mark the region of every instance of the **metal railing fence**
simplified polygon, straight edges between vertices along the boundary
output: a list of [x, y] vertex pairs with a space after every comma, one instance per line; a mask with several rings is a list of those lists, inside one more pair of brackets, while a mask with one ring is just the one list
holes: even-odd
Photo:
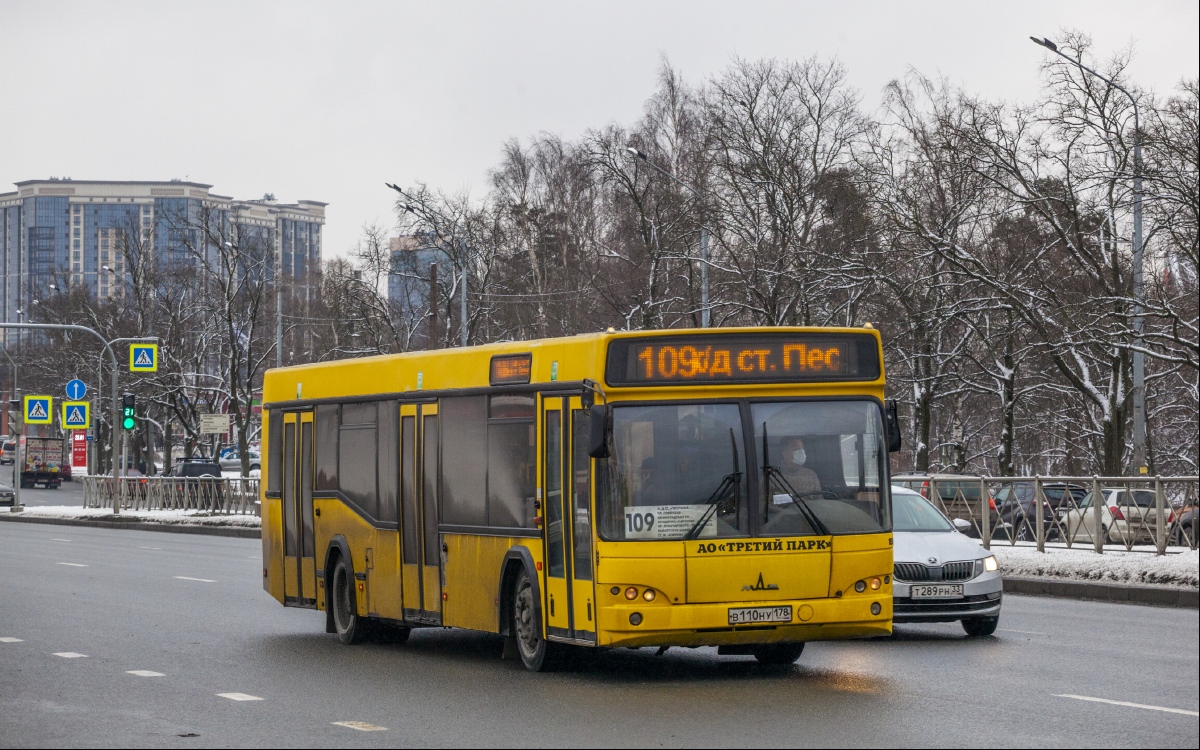
[[1152, 547], [1157, 555], [1197, 548], [1195, 517], [1200, 476], [1088, 477], [1060, 476], [997, 477], [938, 474], [909, 474], [892, 476], [892, 484], [916, 490], [932, 502], [968, 534], [981, 539], [984, 548], [990, 549], [993, 543], [1025, 546], [1031, 543], [1043, 553], [1048, 542], [1057, 547], [1085, 547], [1101, 553], [1108, 549], [1132, 550], [1136, 547]]
[[111, 508], [119, 501], [121, 510], [198, 510], [221, 514], [258, 514], [259, 478], [228, 478], [136, 477], [118, 478], [99, 476], [83, 477], [83, 508]]

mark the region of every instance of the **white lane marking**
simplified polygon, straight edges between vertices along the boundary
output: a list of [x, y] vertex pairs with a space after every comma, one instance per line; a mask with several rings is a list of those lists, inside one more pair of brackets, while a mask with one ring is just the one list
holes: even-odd
[[71, 542], [73, 540], [68, 539], [58, 538], [51, 538], [51, 541], [67, 542]]
[[57, 564], [66, 566], [77, 567], [88, 567], [88, 565], [84, 564], [71, 563], [67, 562], [58, 562]]
[[359, 721], [338, 721], [336, 722], [331, 722], [332, 725], [341, 726], [361, 731], [387, 731], [386, 727], [371, 724]]
[[193, 581], [198, 582], [216, 582], [215, 580], [211, 579], [196, 578], [192, 577], [182, 576], [175, 576], [174, 578], [181, 580]]
[[1045, 636], [1048, 634], [1042, 632], [1021, 630], [1011, 629], [997, 629], [1001, 632], [1006, 632], [1022, 634], [1037, 635]]
[[161, 550], [161, 548], [155, 547], [143, 546], [139, 546], [138, 549], [155, 550]]
[[1194, 716], [1200, 716], [1200, 712], [1189, 710], [1143, 704], [1131, 702], [1113, 700], [1095, 697], [1066, 694], [1054, 694], [1053, 697], [1057, 697], [1129, 707], [1173, 713]]
[[87, 655], [75, 652], [57, 652], [52, 655], [70, 659], [77, 658], [87, 658]]
[[224, 693], [215, 694], [219, 697], [221, 697], [236, 701], [259, 701], [264, 700], [263, 698], [242, 693], [236, 692]]
[[165, 676], [163, 673], [147, 670], [130, 670], [125, 673], [141, 677], [160, 677]]
[[17, 638], [13, 637], [0, 637], [0, 643], [15, 643], [22, 642], [22, 639]]

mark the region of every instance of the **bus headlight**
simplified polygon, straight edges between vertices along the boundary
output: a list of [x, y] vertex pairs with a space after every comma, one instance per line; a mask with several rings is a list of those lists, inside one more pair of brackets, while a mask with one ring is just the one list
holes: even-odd
[[863, 593], [866, 588], [866, 583], [861, 580], [854, 584], [855, 591], [858, 593]]
[[998, 562], [994, 555], [990, 555], [982, 560], [985, 572], [996, 572], [998, 569]]
[[871, 604], [870, 610], [872, 615], [879, 615], [881, 611], [881, 606], [878, 601]]
[[872, 590], [879, 590], [881, 584], [881, 580], [877, 577], [872, 577], [869, 584]]
[[625, 597], [629, 600], [633, 600], [637, 598], [638, 594], [638, 590], [634, 587], [630, 587], [625, 590]]
[[642, 596], [643, 599], [648, 602], [652, 602], [656, 597], [655, 591], [651, 589], [647, 589]]
[[635, 612], [629, 616], [629, 621], [631, 625], [636, 626], [640, 625], [643, 620], [641, 613]]

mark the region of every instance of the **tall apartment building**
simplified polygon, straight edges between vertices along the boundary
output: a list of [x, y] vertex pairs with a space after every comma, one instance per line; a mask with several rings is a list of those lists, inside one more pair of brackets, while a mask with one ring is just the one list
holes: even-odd
[[195, 227], [204, 220], [217, 229], [212, 236], [256, 234], [273, 253], [275, 262], [267, 266], [270, 277], [279, 272], [292, 292], [304, 299], [311, 295], [320, 263], [326, 203], [308, 200], [284, 205], [267, 196], [260, 200], [239, 200], [210, 193], [211, 185], [184, 181], [88, 181], [50, 178], [16, 183], [17, 192], [0, 194], [0, 265], [4, 278], [0, 293], [0, 314], [6, 323], [27, 319], [31, 303], [67, 286], [86, 285], [94, 296], [105, 299], [122, 294], [129, 279], [127, 237], [135, 237], [139, 247], [152, 251], [154, 262], [177, 264], [199, 263], [201, 255], [212, 257], [216, 251]]

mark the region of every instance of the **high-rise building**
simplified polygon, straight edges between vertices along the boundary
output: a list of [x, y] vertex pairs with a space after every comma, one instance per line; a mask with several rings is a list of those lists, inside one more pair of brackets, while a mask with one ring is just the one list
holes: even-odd
[[435, 238], [430, 235], [416, 234], [390, 238], [389, 245], [391, 263], [388, 276], [388, 299], [395, 310], [406, 316], [427, 308], [429, 296], [429, 270], [431, 265], [436, 262], [443, 252], [435, 245]]
[[51, 293], [83, 285], [97, 298], [108, 299], [123, 294], [131, 278], [129, 264], [138, 258], [179, 267], [214, 260], [217, 250], [213, 243], [223, 237], [255, 237], [262, 248], [271, 248], [274, 263], [263, 263], [269, 278], [279, 272], [294, 295], [304, 300], [312, 294], [320, 264], [326, 203], [308, 200], [282, 205], [270, 194], [258, 200], [239, 200], [210, 193], [211, 185], [185, 181], [91, 181], [55, 178], [15, 183], [18, 191], [0, 194], [0, 268], [4, 272], [0, 294], [0, 314], [5, 322], [20, 322], [29, 316], [29, 305]]

